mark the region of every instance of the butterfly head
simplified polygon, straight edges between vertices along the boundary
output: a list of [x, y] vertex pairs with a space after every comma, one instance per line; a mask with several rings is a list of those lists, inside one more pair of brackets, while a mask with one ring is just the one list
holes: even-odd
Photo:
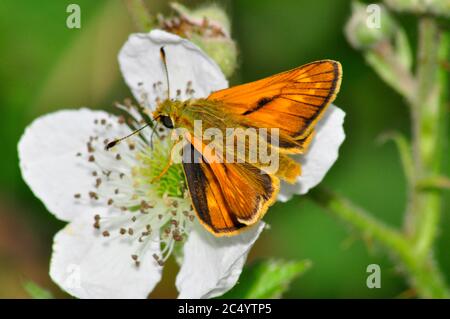
[[167, 128], [172, 129], [177, 126], [177, 123], [184, 105], [184, 102], [180, 101], [166, 99], [158, 105], [156, 109], [153, 113], [153, 117], [155, 121], [157, 121]]

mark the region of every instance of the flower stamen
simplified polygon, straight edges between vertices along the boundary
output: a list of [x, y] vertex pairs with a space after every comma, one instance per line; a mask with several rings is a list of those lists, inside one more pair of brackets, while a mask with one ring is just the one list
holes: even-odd
[[[130, 116], [128, 121], [124, 116], [116, 118], [101, 118], [94, 121], [97, 125], [96, 136], [90, 136], [86, 143], [87, 153], [87, 165], [92, 166], [91, 173], [93, 180], [92, 189], [87, 193], [87, 197], [82, 196], [82, 192], [74, 194], [74, 198], [78, 201], [89, 200], [94, 205], [105, 204], [108, 212], [94, 215], [93, 227], [105, 240], [112, 241], [125, 237], [140, 244], [137, 249], [131, 256], [131, 260], [138, 267], [141, 263], [146, 247], [151, 243], [159, 243], [162, 251], [153, 258], [159, 265], [163, 265], [173, 252], [176, 244], [185, 240], [190, 230], [194, 217], [190, 200], [186, 193], [186, 187], [181, 164], [173, 164], [157, 183], [149, 183], [153, 178], [159, 174], [168, 161], [170, 150], [169, 139], [157, 140], [150, 148], [150, 130], [144, 130], [138, 135], [128, 138], [126, 142], [115, 145], [109, 150], [105, 150], [105, 146], [111, 141], [110, 131], [126, 135], [131, 130], [142, 122], [139, 108], [132, 105], [130, 101], [126, 101], [124, 105], [118, 104], [119, 109], [126, 111]], [[156, 83], [154, 88], [159, 88], [161, 84]]]

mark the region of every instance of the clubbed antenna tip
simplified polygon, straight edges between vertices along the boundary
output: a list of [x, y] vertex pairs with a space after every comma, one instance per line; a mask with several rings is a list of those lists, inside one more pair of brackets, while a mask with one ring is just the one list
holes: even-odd
[[113, 141], [108, 143], [105, 148], [106, 151], [110, 150], [112, 148], [117, 145], [120, 141], [121, 140], [115, 140]]

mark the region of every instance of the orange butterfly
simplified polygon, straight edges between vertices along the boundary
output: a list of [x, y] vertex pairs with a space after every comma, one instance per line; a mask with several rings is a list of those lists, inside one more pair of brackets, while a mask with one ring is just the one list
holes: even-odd
[[[301, 166], [288, 155], [305, 153], [314, 135], [314, 127], [328, 106], [335, 98], [341, 85], [342, 71], [340, 63], [332, 60], [322, 60], [253, 82], [214, 92], [205, 99], [191, 99], [184, 101], [176, 101], [167, 99], [159, 104], [153, 115], [154, 119], [169, 129], [180, 128], [184, 129], [184, 137], [187, 142], [182, 148], [184, 171], [193, 206], [202, 225], [215, 236], [232, 236], [254, 224], [261, 219], [269, 207], [275, 202], [280, 186], [280, 179], [293, 184], [301, 173]], [[207, 144], [196, 134], [194, 124], [198, 120], [202, 120], [201, 134], [209, 128], [215, 128], [226, 134], [227, 128], [242, 129], [277, 128], [277, 143], [267, 142], [261, 147], [276, 153], [279, 160], [278, 170], [270, 171], [259, 161], [249, 161], [249, 155], [234, 154], [231, 161], [224, 161], [225, 155], [228, 151], [222, 140]], [[165, 66], [165, 53], [161, 47], [161, 53]], [[211, 152], [211, 143], [218, 152]], [[160, 175], [165, 173], [172, 163], [169, 164]]]

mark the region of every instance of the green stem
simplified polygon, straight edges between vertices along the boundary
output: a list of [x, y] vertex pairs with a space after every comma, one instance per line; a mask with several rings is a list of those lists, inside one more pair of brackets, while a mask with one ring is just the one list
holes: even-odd
[[[383, 245], [387, 251], [394, 253], [400, 261], [419, 296], [427, 298], [450, 298], [450, 293], [433, 257], [433, 246], [438, 233], [442, 207], [442, 189], [450, 186], [448, 179], [441, 175], [441, 166], [443, 149], [448, 137], [445, 133], [446, 117], [445, 107], [446, 103], [447, 74], [441, 65], [447, 63], [449, 50], [449, 36], [439, 29], [437, 22], [431, 15], [422, 15], [419, 19], [417, 71], [414, 76], [410, 71], [409, 48], [406, 37], [399, 33], [400, 37], [394, 49], [392, 42], [387, 40], [364, 52], [366, 60], [384, 81], [405, 97], [411, 111], [412, 133], [412, 147], [404, 140], [397, 138], [396, 142], [401, 153], [406, 175], [409, 195], [404, 227], [405, 231], [394, 230], [369, 215], [361, 209], [335, 194], [319, 189], [312, 191], [312, 198], [344, 221]], [[405, 61], [399, 52], [407, 53]], [[431, 3], [427, 10], [431, 8]]]
[[415, 251], [419, 258], [425, 258], [432, 253], [432, 247], [437, 234], [441, 211], [441, 193], [433, 189], [416, 187], [420, 181], [431, 176], [436, 176], [440, 175], [443, 139], [443, 126], [445, 115], [442, 98], [444, 91], [445, 75], [440, 70], [440, 60], [447, 56], [447, 43], [433, 18], [425, 17], [419, 21], [419, 45], [417, 75], [417, 93], [412, 108], [414, 113], [413, 120], [413, 158], [415, 169], [415, 175], [413, 191], [414, 204], [410, 213], [413, 221], [413, 232], [415, 244]]
[[413, 244], [400, 232], [375, 219], [371, 214], [353, 204], [348, 200], [330, 191], [317, 186], [309, 194], [310, 198], [320, 205], [328, 210], [347, 224], [352, 226], [366, 237], [372, 238], [382, 245], [396, 256], [401, 263], [408, 274], [412, 285], [420, 296], [424, 298], [449, 298], [450, 294], [438, 269], [431, 258], [424, 260], [420, 258], [414, 253]]
[[450, 190], [450, 179], [444, 176], [433, 176], [433, 177], [422, 179], [417, 185], [417, 187], [420, 188], [432, 190]]
[[312, 198], [315, 202], [333, 212], [336, 216], [362, 233], [363, 237], [367, 237], [372, 238], [390, 248], [395, 247], [395, 251], [404, 251], [407, 249], [406, 242], [399, 232], [392, 228], [377, 220], [363, 209], [355, 205], [348, 200], [332, 192], [332, 191], [319, 186], [309, 192], [310, 198]]

